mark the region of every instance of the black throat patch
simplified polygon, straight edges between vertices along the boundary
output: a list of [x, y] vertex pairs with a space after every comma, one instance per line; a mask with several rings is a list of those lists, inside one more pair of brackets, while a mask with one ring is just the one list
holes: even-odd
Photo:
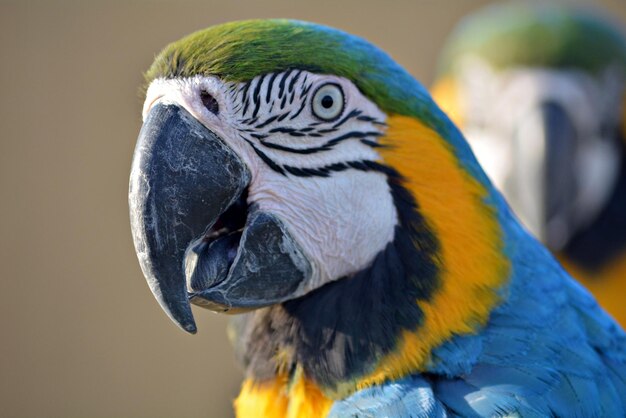
[[423, 322], [423, 314], [416, 301], [429, 299], [439, 284], [437, 259], [439, 243], [419, 211], [417, 203], [411, 194], [403, 187], [400, 175], [391, 168], [377, 164], [369, 168], [383, 172], [387, 175], [399, 219], [393, 240], [376, 257], [368, 268], [356, 274], [327, 284], [300, 298], [234, 318], [231, 330], [237, 354], [246, 369], [247, 377], [260, 381], [273, 378], [278, 374], [293, 375], [298, 365], [307, 377], [326, 390], [334, 391], [339, 383], [354, 381], [372, 371], [379, 359], [394, 349], [403, 330], [416, 330]]

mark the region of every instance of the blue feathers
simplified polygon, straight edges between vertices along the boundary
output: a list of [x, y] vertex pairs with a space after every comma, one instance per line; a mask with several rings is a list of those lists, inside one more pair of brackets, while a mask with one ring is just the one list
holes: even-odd
[[413, 376], [386, 385], [373, 387], [360, 391], [345, 399], [334, 404], [329, 414], [328, 418], [381, 418], [385, 417], [394, 418], [443, 418], [449, 416], [441, 402], [437, 400], [429, 383], [424, 378]]
[[504, 251], [512, 260], [512, 275], [509, 287], [503, 291], [504, 302], [492, 313], [489, 323], [477, 334], [456, 337], [433, 352], [428, 373], [359, 392], [335, 404], [331, 412], [332, 417], [508, 417], [626, 417], [626, 335], [592, 298], [590, 294], [567, 275], [547, 251], [523, 230], [513, 218], [503, 200], [499, 200], [499, 214], [506, 238]]
[[[432, 371], [438, 374], [433, 383], [434, 393], [449, 411], [462, 416], [505, 416], [516, 414], [523, 417], [546, 416], [569, 417], [626, 416], [626, 394], [624, 383], [626, 379], [626, 336], [597, 304], [589, 293], [567, 275], [541, 245], [531, 237], [512, 219], [509, 211], [501, 201], [499, 211], [507, 238], [505, 251], [512, 261], [513, 271], [505, 302], [493, 312], [489, 324], [478, 335], [471, 337], [458, 337], [436, 351]], [[475, 359], [470, 372], [459, 373], [459, 347], [468, 346], [464, 353]], [[481, 352], [477, 357], [474, 353], [479, 344], [476, 340], [480, 341]]]

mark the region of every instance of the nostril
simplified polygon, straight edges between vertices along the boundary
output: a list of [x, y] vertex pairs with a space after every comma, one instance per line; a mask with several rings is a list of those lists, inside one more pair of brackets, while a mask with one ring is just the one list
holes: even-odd
[[200, 93], [200, 97], [203, 104], [208, 111], [216, 115], [218, 115], [219, 111], [219, 105], [216, 99], [211, 94], [204, 90], [203, 89]]

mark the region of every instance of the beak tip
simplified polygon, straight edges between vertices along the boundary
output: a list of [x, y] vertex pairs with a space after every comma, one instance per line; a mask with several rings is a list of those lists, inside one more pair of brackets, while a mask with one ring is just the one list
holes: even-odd
[[185, 324], [183, 325], [183, 329], [188, 333], [194, 335], [197, 333], [197, 328], [195, 324], [191, 323], [192, 324]]
[[186, 332], [193, 335], [197, 333], [197, 327], [194, 320], [192, 316], [186, 316], [183, 318], [177, 318], [171, 315], [168, 315], [173, 322], [181, 329]]
[[180, 328], [184, 331], [190, 334], [197, 334], [197, 327], [189, 304], [187, 304], [173, 309], [170, 309], [173, 307], [166, 308], [164, 309], [170, 319]]
[[[175, 323], [182, 330], [190, 334], [196, 334], [197, 328], [190, 304], [187, 298], [178, 298], [168, 299], [163, 296], [163, 289], [157, 286], [154, 288], [150, 287], [154, 295], [164, 311], [171, 321]], [[164, 293], [171, 294], [176, 294], [176, 289]]]

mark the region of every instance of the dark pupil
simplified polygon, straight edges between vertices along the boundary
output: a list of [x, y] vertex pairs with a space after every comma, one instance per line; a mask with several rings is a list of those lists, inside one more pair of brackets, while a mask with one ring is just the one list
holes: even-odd
[[201, 91], [200, 96], [203, 104], [208, 111], [216, 115], [219, 113], [219, 106], [217, 101], [212, 95], [205, 91]]
[[328, 109], [332, 107], [334, 102], [333, 98], [331, 96], [327, 95], [323, 97], [321, 101], [321, 105], [326, 109]]

